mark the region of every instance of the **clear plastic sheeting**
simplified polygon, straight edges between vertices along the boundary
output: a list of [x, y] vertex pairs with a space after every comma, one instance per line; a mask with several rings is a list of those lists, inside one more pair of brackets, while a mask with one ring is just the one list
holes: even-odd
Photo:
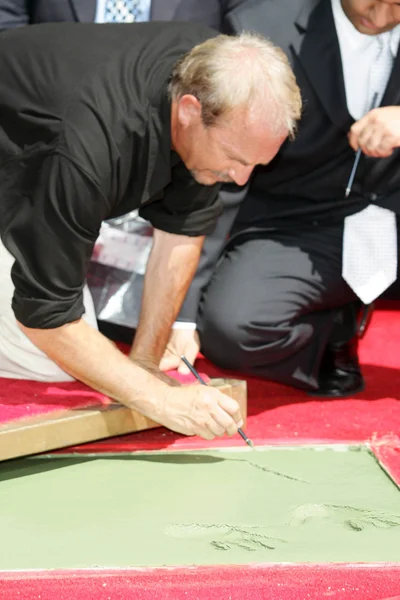
[[136, 328], [139, 318], [143, 288], [144, 275], [152, 245], [153, 229], [149, 222], [141, 218], [136, 210], [130, 213], [103, 223], [94, 249], [88, 274], [88, 284], [93, 297], [97, 318], [102, 321], [132, 328]]

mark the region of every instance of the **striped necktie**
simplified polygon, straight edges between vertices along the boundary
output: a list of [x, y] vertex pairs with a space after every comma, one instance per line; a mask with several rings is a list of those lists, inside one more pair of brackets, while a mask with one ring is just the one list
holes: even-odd
[[[391, 211], [371, 203], [367, 208], [346, 218], [344, 223], [342, 276], [355, 293], [365, 304], [369, 304], [384, 292], [397, 278], [397, 230], [395, 214]], [[379, 45], [375, 61], [371, 64], [369, 87], [369, 96], [365, 105], [370, 106], [373, 95], [378, 94], [377, 107], [380, 102], [384, 93], [393, 65], [393, 56], [390, 46], [390, 34], [378, 36]]]
[[139, 20], [142, 14], [141, 5], [141, 0], [106, 0], [104, 16], [104, 22], [119, 23], [130, 23]]

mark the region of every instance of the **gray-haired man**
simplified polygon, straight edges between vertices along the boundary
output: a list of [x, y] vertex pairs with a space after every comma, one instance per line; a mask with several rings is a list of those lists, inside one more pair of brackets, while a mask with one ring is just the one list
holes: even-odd
[[[0, 36], [0, 95], [3, 103], [0, 118], [0, 232], [5, 249], [15, 258], [9, 302], [5, 298], [0, 319], [0, 375], [51, 380], [74, 377], [177, 431], [209, 438], [226, 433], [233, 434], [242, 423], [238, 404], [217, 391], [197, 386], [178, 388], [168, 385], [158, 367], [173, 322], [197, 265], [204, 235], [211, 230], [220, 211], [217, 195], [220, 180], [245, 184], [256, 164], [270, 162], [300, 115], [300, 95], [284, 53], [260, 38], [246, 35], [238, 38], [217, 37], [215, 32], [196, 25], [145, 23], [130, 25], [58, 24], [9, 31]], [[86, 271], [101, 222], [137, 208], [155, 227], [154, 243], [146, 275], [141, 318], [130, 359], [123, 355], [95, 329], [83, 297]], [[271, 111], [264, 111], [267, 100]], [[82, 317], [86, 311], [90, 324]]]

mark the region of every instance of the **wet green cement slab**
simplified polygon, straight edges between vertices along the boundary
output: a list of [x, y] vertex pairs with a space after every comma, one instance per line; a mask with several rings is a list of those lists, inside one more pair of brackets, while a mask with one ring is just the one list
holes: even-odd
[[400, 560], [400, 492], [366, 448], [316, 448], [237, 450], [100, 456], [94, 457], [42, 457], [11, 461], [0, 466], [0, 570], [178, 565], [231, 564], [254, 562], [371, 562]]

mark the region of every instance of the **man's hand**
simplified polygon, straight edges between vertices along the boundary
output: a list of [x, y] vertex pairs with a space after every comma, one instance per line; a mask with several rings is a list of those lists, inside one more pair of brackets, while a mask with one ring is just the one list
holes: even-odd
[[356, 151], [360, 148], [364, 154], [373, 157], [387, 157], [391, 155], [394, 149], [400, 146], [400, 107], [394, 106], [373, 109], [351, 127], [349, 135], [349, 141], [351, 146]]
[[226, 434], [231, 436], [237, 433], [238, 428], [243, 426], [243, 420], [241, 416], [239, 404], [234, 400], [213, 387], [196, 384], [177, 388], [170, 388], [165, 392], [163, 405], [159, 409], [159, 414], [154, 415], [154, 420], [174, 431], [187, 435], [198, 435], [207, 440]]
[[123, 354], [99, 332], [81, 319], [57, 328], [44, 330], [28, 328], [20, 324], [21, 329], [33, 343], [73, 377], [155, 421], [185, 435], [197, 434], [208, 440], [226, 433], [232, 436], [243, 424], [238, 403], [215, 388], [198, 384], [176, 387], [166, 384], [152, 374], [153, 364], [146, 361], [143, 366]]
[[200, 346], [200, 342], [197, 330], [173, 329], [165, 352], [160, 364], [160, 369], [163, 371], [177, 369], [180, 374], [189, 374], [190, 372], [188, 368], [180, 358], [183, 354], [191, 364], [193, 364], [199, 351]]

